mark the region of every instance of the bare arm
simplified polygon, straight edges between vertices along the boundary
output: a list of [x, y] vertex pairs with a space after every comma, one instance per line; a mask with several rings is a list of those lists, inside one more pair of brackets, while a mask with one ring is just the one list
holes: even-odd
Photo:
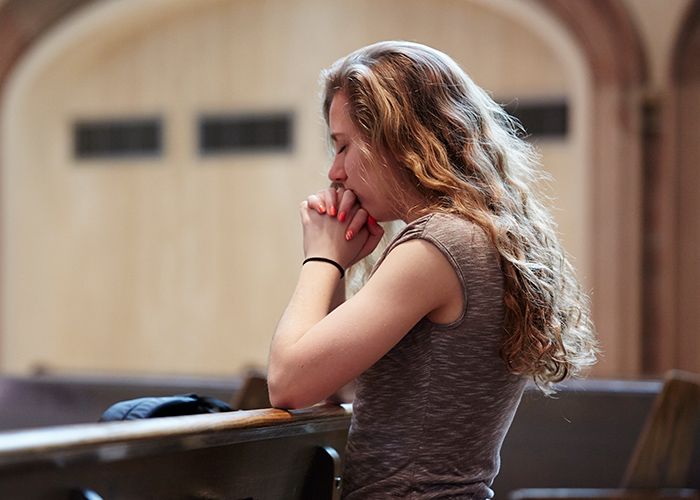
[[346, 295], [345, 280], [341, 280], [336, 287], [331, 300], [330, 311], [336, 308], [346, 300]]
[[453, 269], [445, 257], [431, 244], [422, 240], [412, 240], [395, 248], [363, 288], [351, 298], [330, 312], [333, 294], [339, 278], [337, 270], [331, 266], [319, 264], [302, 268], [297, 287], [279, 324], [271, 346], [268, 380], [272, 405], [280, 407], [303, 407], [320, 401], [371, 366], [387, 352], [423, 317], [445, 306], [459, 293], [460, 287]]

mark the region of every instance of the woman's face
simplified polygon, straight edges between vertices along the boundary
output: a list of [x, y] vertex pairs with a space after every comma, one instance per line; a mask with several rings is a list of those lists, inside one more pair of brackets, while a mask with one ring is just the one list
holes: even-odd
[[385, 183], [378, 171], [379, 166], [370, 164], [363, 167], [362, 162], [363, 158], [361, 151], [362, 139], [349, 114], [349, 103], [344, 93], [340, 92], [333, 97], [329, 112], [329, 125], [335, 152], [335, 156], [331, 167], [328, 176], [332, 182], [340, 184], [354, 192], [363, 208], [378, 221], [396, 220], [399, 216], [387, 196], [382, 194]]

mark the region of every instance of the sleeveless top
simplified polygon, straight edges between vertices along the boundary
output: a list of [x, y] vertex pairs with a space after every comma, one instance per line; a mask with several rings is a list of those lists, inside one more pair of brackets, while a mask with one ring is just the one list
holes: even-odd
[[386, 249], [375, 267], [379, 267], [387, 254], [399, 244], [417, 238], [430, 242], [441, 251], [453, 267], [462, 286], [465, 307], [460, 318], [449, 324], [436, 324], [424, 317], [384, 356], [358, 378], [351, 425], [346, 448], [342, 497], [347, 500], [399, 498], [406, 499], [491, 499], [494, 494], [490, 487], [499, 469], [501, 446], [521, 398], [526, 378], [511, 374], [499, 354], [504, 334], [503, 276], [498, 253], [483, 230], [475, 224], [451, 214], [431, 214], [420, 218], [405, 227]]

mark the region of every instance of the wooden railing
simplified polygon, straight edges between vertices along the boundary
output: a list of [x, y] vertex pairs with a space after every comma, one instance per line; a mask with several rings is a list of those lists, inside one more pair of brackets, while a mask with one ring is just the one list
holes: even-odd
[[83, 498], [92, 499], [305, 499], [338, 498], [341, 464], [351, 413], [350, 406], [318, 406], [291, 412], [272, 409], [132, 421], [74, 425], [13, 432], [0, 433], [0, 498], [29, 500]]

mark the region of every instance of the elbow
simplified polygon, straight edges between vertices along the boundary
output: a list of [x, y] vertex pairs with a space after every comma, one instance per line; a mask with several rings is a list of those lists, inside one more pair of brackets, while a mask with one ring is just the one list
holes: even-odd
[[272, 407], [277, 409], [290, 410], [296, 409], [301, 407], [294, 404], [291, 398], [286, 397], [283, 395], [273, 395], [273, 391], [270, 391], [269, 399]]
[[275, 408], [288, 410], [301, 408], [308, 406], [302, 399], [297, 397], [293, 392], [275, 385], [268, 383], [268, 394], [271, 406]]
[[270, 403], [272, 407], [282, 409], [295, 409], [305, 407], [304, 402], [300, 401], [299, 395], [295, 393], [293, 385], [290, 382], [291, 377], [287, 375], [279, 370], [274, 370], [271, 365], [268, 374], [268, 394]]
[[268, 364], [267, 380], [269, 401], [272, 407], [282, 409], [296, 409], [309, 407], [321, 401], [334, 391], [328, 387], [327, 377], [319, 376], [317, 371], [309, 368], [310, 361], [292, 350], [285, 350], [276, 349], [271, 352]]
[[294, 408], [288, 395], [280, 386], [278, 383], [273, 382], [273, 378], [268, 378], [268, 395], [271, 406], [275, 408], [286, 409], [292, 409]]

